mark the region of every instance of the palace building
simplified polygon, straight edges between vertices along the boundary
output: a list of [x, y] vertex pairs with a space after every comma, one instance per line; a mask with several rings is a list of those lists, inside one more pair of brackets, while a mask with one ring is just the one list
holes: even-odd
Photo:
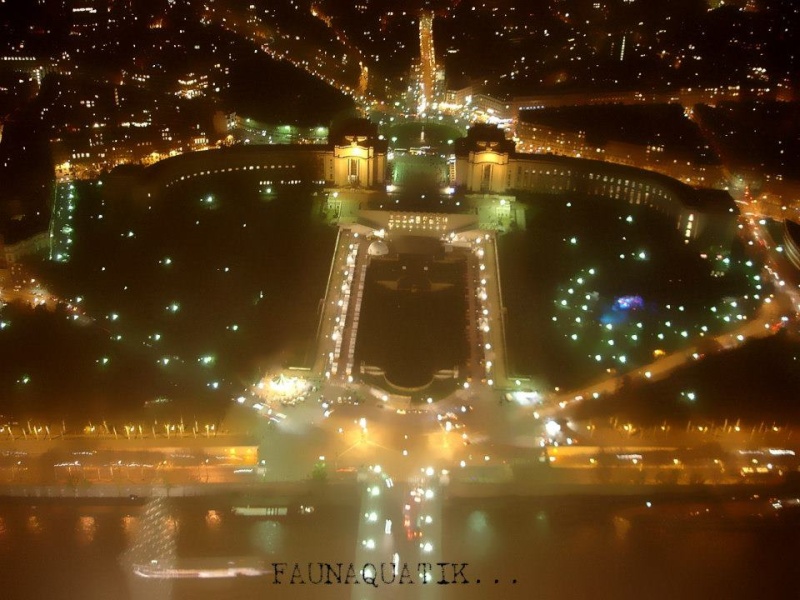
[[577, 194], [609, 197], [633, 204], [647, 206], [672, 217], [687, 243], [694, 242], [703, 249], [729, 248], [735, 232], [736, 218], [739, 212], [731, 196], [726, 191], [691, 187], [677, 180], [655, 172], [601, 161], [544, 154], [525, 154], [516, 152], [512, 141], [505, 138], [501, 129], [485, 125], [473, 125], [466, 137], [456, 141], [455, 187], [468, 193], [493, 194], [510, 194], [524, 192], [555, 194]]

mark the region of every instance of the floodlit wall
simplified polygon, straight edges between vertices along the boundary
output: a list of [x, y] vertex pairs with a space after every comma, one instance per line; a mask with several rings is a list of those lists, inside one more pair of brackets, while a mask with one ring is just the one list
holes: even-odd
[[385, 183], [386, 163], [385, 154], [375, 152], [374, 148], [361, 146], [354, 143], [346, 146], [335, 146], [333, 152], [333, 162], [334, 174], [332, 180], [333, 185], [341, 187], [374, 187]]
[[503, 193], [509, 188], [507, 179], [509, 159], [508, 154], [489, 151], [470, 152], [469, 157], [456, 157], [456, 184], [470, 192]]

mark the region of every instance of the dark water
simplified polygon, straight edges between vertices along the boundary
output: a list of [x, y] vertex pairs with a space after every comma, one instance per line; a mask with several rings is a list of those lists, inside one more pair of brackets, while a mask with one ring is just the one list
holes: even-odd
[[444, 546], [446, 552], [469, 557], [476, 577], [481, 579], [481, 585], [462, 586], [452, 598], [506, 597], [544, 599], [570, 598], [659, 599], [744, 598], [797, 597], [793, 591], [800, 582], [800, 572], [793, 557], [800, 549], [800, 527], [786, 524], [755, 525], [742, 523], [722, 528], [660, 523], [628, 526], [614, 522], [617, 503], [593, 499], [566, 499], [547, 501], [518, 499], [502, 501], [462, 502], [445, 514], [445, 527], [449, 533]]
[[[465, 562], [468, 585], [432, 586], [388, 586], [376, 591], [385, 597], [500, 598], [718, 598], [735, 599], [795, 597], [800, 575], [796, 560], [800, 546], [800, 530], [795, 523], [741, 524], [724, 527], [615, 525], [613, 514], [628, 502], [588, 499], [452, 500], [443, 511], [445, 537], [441, 556], [432, 561]], [[171, 583], [144, 581], [127, 574], [122, 559], [150, 544], [154, 553], [160, 537], [173, 536], [178, 557], [261, 556], [266, 561], [310, 561], [347, 562], [356, 559], [358, 508], [339, 505], [319, 506], [312, 515], [296, 516], [281, 522], [238, 519], [230, 515], [229, 507], [212, 500], [192, 500], [168, 507], [169, 519], [163, 530], [141, 543], [147, 515], [143, 506], [41, 505], [0, 504], [0, 579], [4, 598], [94, 599], [221, 598], [351, 598], [352, 586], [308, 586], [273, 585], [270, 575], [260, 579], [196, 580]]]
[[[357, 511], [339, 506], [318, 507], [312, 515], [296, 516], [279, 521], [255, 520], [232, 516], [229, 504], [192, 500], [166, 506], [167, 519], [156, 529], [148, 521], [147, 506], [47, 505], [39, 506], [0, 504], [0, 579], [4, 589], [2, 598], [98, 599], [227, 598], [261, 598], [269, 590], [270, 578], [166, 581], [147, 580], [131, 575], [129, 564], [146, 562], [164, 553], [167, 538], [180, 559], [209, 559], [228, 557], [261, 557], [267, 564], [271, 561], [353, 561], [356, 545]], [[349, 590], [344, 588], [326, 594], [332, 599], [349, 597]], [[296, 593], [287, 588], [288, 598], [311, 598], [301, 588]]]
[[427, 385], [436, 371], [462, 365], [466, 360], [468, 350], [466, 342], [465, 260], [451, 258], [447, 261], [428, 255], [401, 254], [399, 259], [373, 260], [368, 268], [357, 340], [356, 359], [370, 365], [377, 365], [385, 370], [387, 380], [395, 385], [410, 388]]

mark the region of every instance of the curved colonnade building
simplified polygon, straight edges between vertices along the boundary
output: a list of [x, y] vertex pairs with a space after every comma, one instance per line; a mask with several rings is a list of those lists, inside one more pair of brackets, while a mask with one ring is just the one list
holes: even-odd
[[467, 137], [456, 141], [455, 186], [468, 192], [490, 194], [511, 194], [522, 192], [589, 195], [609, 197], [637, 205], [643, 205], [668, 215], [673, 218], [686, 243], [692, 242], [705, 249], [729, 249], [735, 233], [736, 221], [739, 211], [729, 193], [721, 190], [694, 188], [662, 174], [633, 167], [594, 160], [561, 156], [515, 153], [513, 142], [505, 139], [501, 131], [495, 128], [477, 125], [471, 128]]
[[387, 142], [378, 139], [376, 126], [368, 122], [359, 120], [347, 124], [337, 130], [332, 129], [327, 145], [250, 145], [187, 153], [165, 159], [126, 178], [124, 171], [114, 172], [109, 179], [110, 184], [129, 185], [133, 194], [138, 198], [156, 197], [162, 189], [205, 176], [229, 173], [255, 173], [268, 185], [288, 185], [300, 183], [315, 183], [332, 187], [378, 188], [386, 185], [387, 161]]
[[[506, 140], [501, 130], [488, 126], [476, 125], [471, 128], [467, 136], [456, 141], [455, 151], [456, 157], [451, 183], [460, 191], [469, 194], [513, 194], [523, 192], [604, 196], [634, 204], [646, 206], [671, 216], [684, 240], [710, 252], [728, 250], [734, 235], [738, 210], [731, 196], [726, 191], [694, 188], [661, 174], [637, 168], [594, 160], [550, 155], [515, 153], [513, 142]], [[353, 121], [336, 131], [332, 129], [329, 145], [252, 145], [190, 153], [166, 159], [137, 173], [132, 182], [123, 177], [110, 177], [108, 182], [129, 185], [137, 197], [156, 197], [162, 189], [203, 176], [225, 173], [256, 173], [268, 185], [315, 183], [331, 187], [381, 189], [388, 183], [387, 142], [378, 138], [376, 126], [366, 121]]]

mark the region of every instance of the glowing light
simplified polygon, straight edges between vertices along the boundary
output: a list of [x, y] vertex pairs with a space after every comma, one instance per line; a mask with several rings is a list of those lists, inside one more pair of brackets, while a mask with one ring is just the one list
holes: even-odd
[[561, 430], [561, 426], [555, 421], [550, 420], [545, 423], [545, 429], [549, 437], [553, 437], [557, 435]]

